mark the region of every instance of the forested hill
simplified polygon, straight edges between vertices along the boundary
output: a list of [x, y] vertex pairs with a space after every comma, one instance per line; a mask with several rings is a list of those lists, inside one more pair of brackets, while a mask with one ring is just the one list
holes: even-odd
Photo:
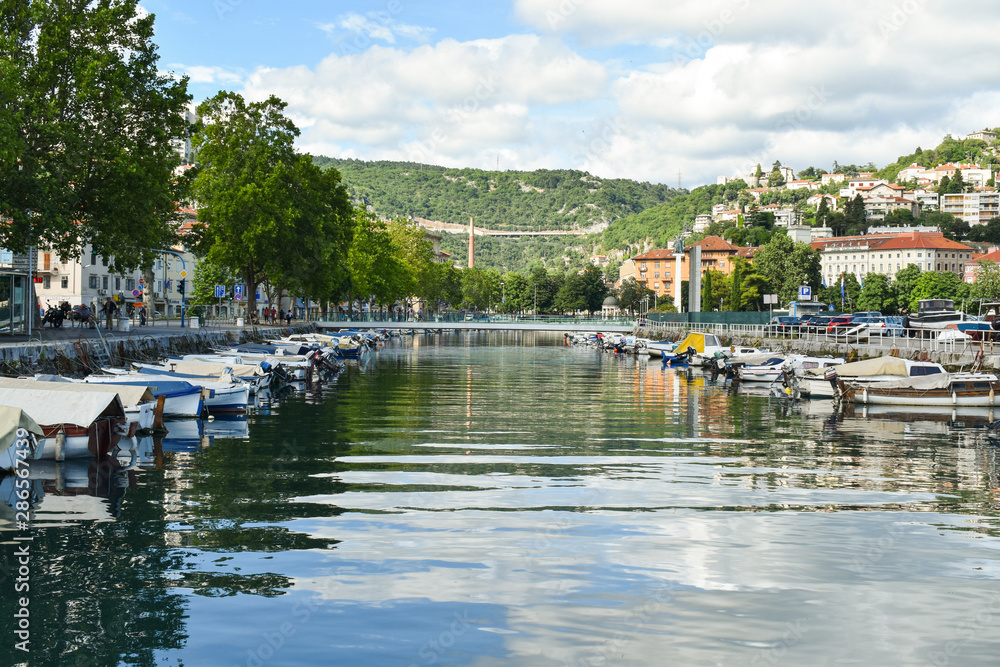
[[602, 179], [581, 171], [569, 170], [552, 170], [491, 172], [475, 169], [455, 169], [405, 162], [368, 162], [360, 160], [314, 157], [314, 162], [322, 168], [338, 168], [352, 198], [369, 206], [379, 215], [392, 218], [409, 216], [448, 223], [466, 225], [472, 216], [477, 226], [501, 230], [567, 230], [600, 231], [613, 221], [667, 202], [680, 192], [667, 186], [622, 179]]
[[741, 181], [722, 185], [710, 185], [697, 187], [689, 193], [682, 194], [668, 202], [614, 222], [603, 234], [603, 246], [605, 250], [623, 249], [633, 244], [640, 244], [645, 241], [650, 241], [654, 247], [661, 248], [666, 247], [686, 229], [692, 224], [696, 215], [711, 212], [713, 206], [717, 204], [733, 205], [739, 194], [739, 190], [746, 185]]
[[914, 153], [901, 156], [893, 163], [878, 171], [876, 176], [895, 182], [900, 171], [914, 163], [929, 168], [949, 163], [973, 163], [996, 170], [1000, 163], [1000, 140], [995, 140], [990, 143], [976, 139], [956, 139], [949, 135], [935, 148], [926, 150], [917, 147]]

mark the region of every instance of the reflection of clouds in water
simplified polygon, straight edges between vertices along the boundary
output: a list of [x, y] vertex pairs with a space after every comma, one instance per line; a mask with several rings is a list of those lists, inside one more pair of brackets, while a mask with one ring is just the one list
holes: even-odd
[[[836, 637], [851, 636], [850, 646], [862, 655], [877, 656], [893, 647], [922, 645], [930, 625], [955, 617], [957, 601], [951, 593], [922, 591], [924, 582], [950, 578], [976, 588], [984, 577], [970, 567], [944, 575], [933, 566], [955, 545], [939, 543], [920, 553], [937, 530], [923, 513], [702, 512], [680, 509], [653, 513], [564, 511], [487, 513], [476, 511], [369, 516], [348, 515], [324, 521], [307, 520], [314, 537], [344, 540], [321, 567], [337, 567], [334, 576], [306, 575], [295, 580], [297, 590], [310, 590], [331, 602], [376, 605], [423, 598], [437, 604], [497, 604], [506, 607], [506, 649], [512, 657], [580, 658], [606, 647], [610, 637], [620, 633], [620, 656], [636, 661], [669, 649], [678, 665], [687, 660], [730, 663], [737, 654], [752, 658], [756, 649], [778, 646], [790, 623], [809, 627], [809, 645], [789, 650], [788, 656], [814, 663], [827, 659], [813, 652], [842, 645]], [[887, 552], [868, 574], [859, 575], [849, 567], [885, 531], [900, 525], [897, 548]], [[924, 611], [919, 623], [905, 613], [910, 604], [923, 608], [929, 598], [942, 605], [938, 611]], [[988, 558], [989, 544], [973, 544], [971, 557]]]

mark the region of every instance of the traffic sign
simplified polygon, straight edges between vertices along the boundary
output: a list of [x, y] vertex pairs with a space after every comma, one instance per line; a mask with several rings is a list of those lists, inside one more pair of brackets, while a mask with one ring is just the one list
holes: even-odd
[[811, 287], [807, 285], [803, 285], [799, 287], [799, 300], [803, 301], [807, 301], [811, 300]]
[[137, 290], [133, 290], [132, 293], [133, 297], [138, 297], [142, 295], [142, 293], [140, 290], [136, 289]]
[[234, 300], [238, 301], [242, 300], [243, 296], [243, 286], [237, 284], [234, 288]]
[[138, 280], [138, 284], [142, 285], [143, 283], [144, 285], [144, 278], [140, 277]]
[[184, 270], [183, 269], [180, 273], [180, 275], [182, 278], [186, 278], [187, 276], [187, 272]]
[[220, 298], [224, 297], [225, 293], [225, 287], [222, 285], [215, 285], [214, 294], [215, 297]]

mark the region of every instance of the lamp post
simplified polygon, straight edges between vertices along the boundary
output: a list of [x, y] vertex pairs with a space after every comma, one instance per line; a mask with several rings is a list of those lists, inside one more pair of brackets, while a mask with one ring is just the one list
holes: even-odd
[[502, 308], [503, 312], [507, 312], [505, 310], [505, 281], [501, 281], [502, 291]]

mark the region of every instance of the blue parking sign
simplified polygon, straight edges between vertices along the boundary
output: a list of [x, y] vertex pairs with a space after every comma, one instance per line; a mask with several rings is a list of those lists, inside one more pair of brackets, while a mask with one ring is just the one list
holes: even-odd
[[811, 300], [811, 286], [803, 285], [799, 287], [799, 300], [804, 300], [806, 301]]

